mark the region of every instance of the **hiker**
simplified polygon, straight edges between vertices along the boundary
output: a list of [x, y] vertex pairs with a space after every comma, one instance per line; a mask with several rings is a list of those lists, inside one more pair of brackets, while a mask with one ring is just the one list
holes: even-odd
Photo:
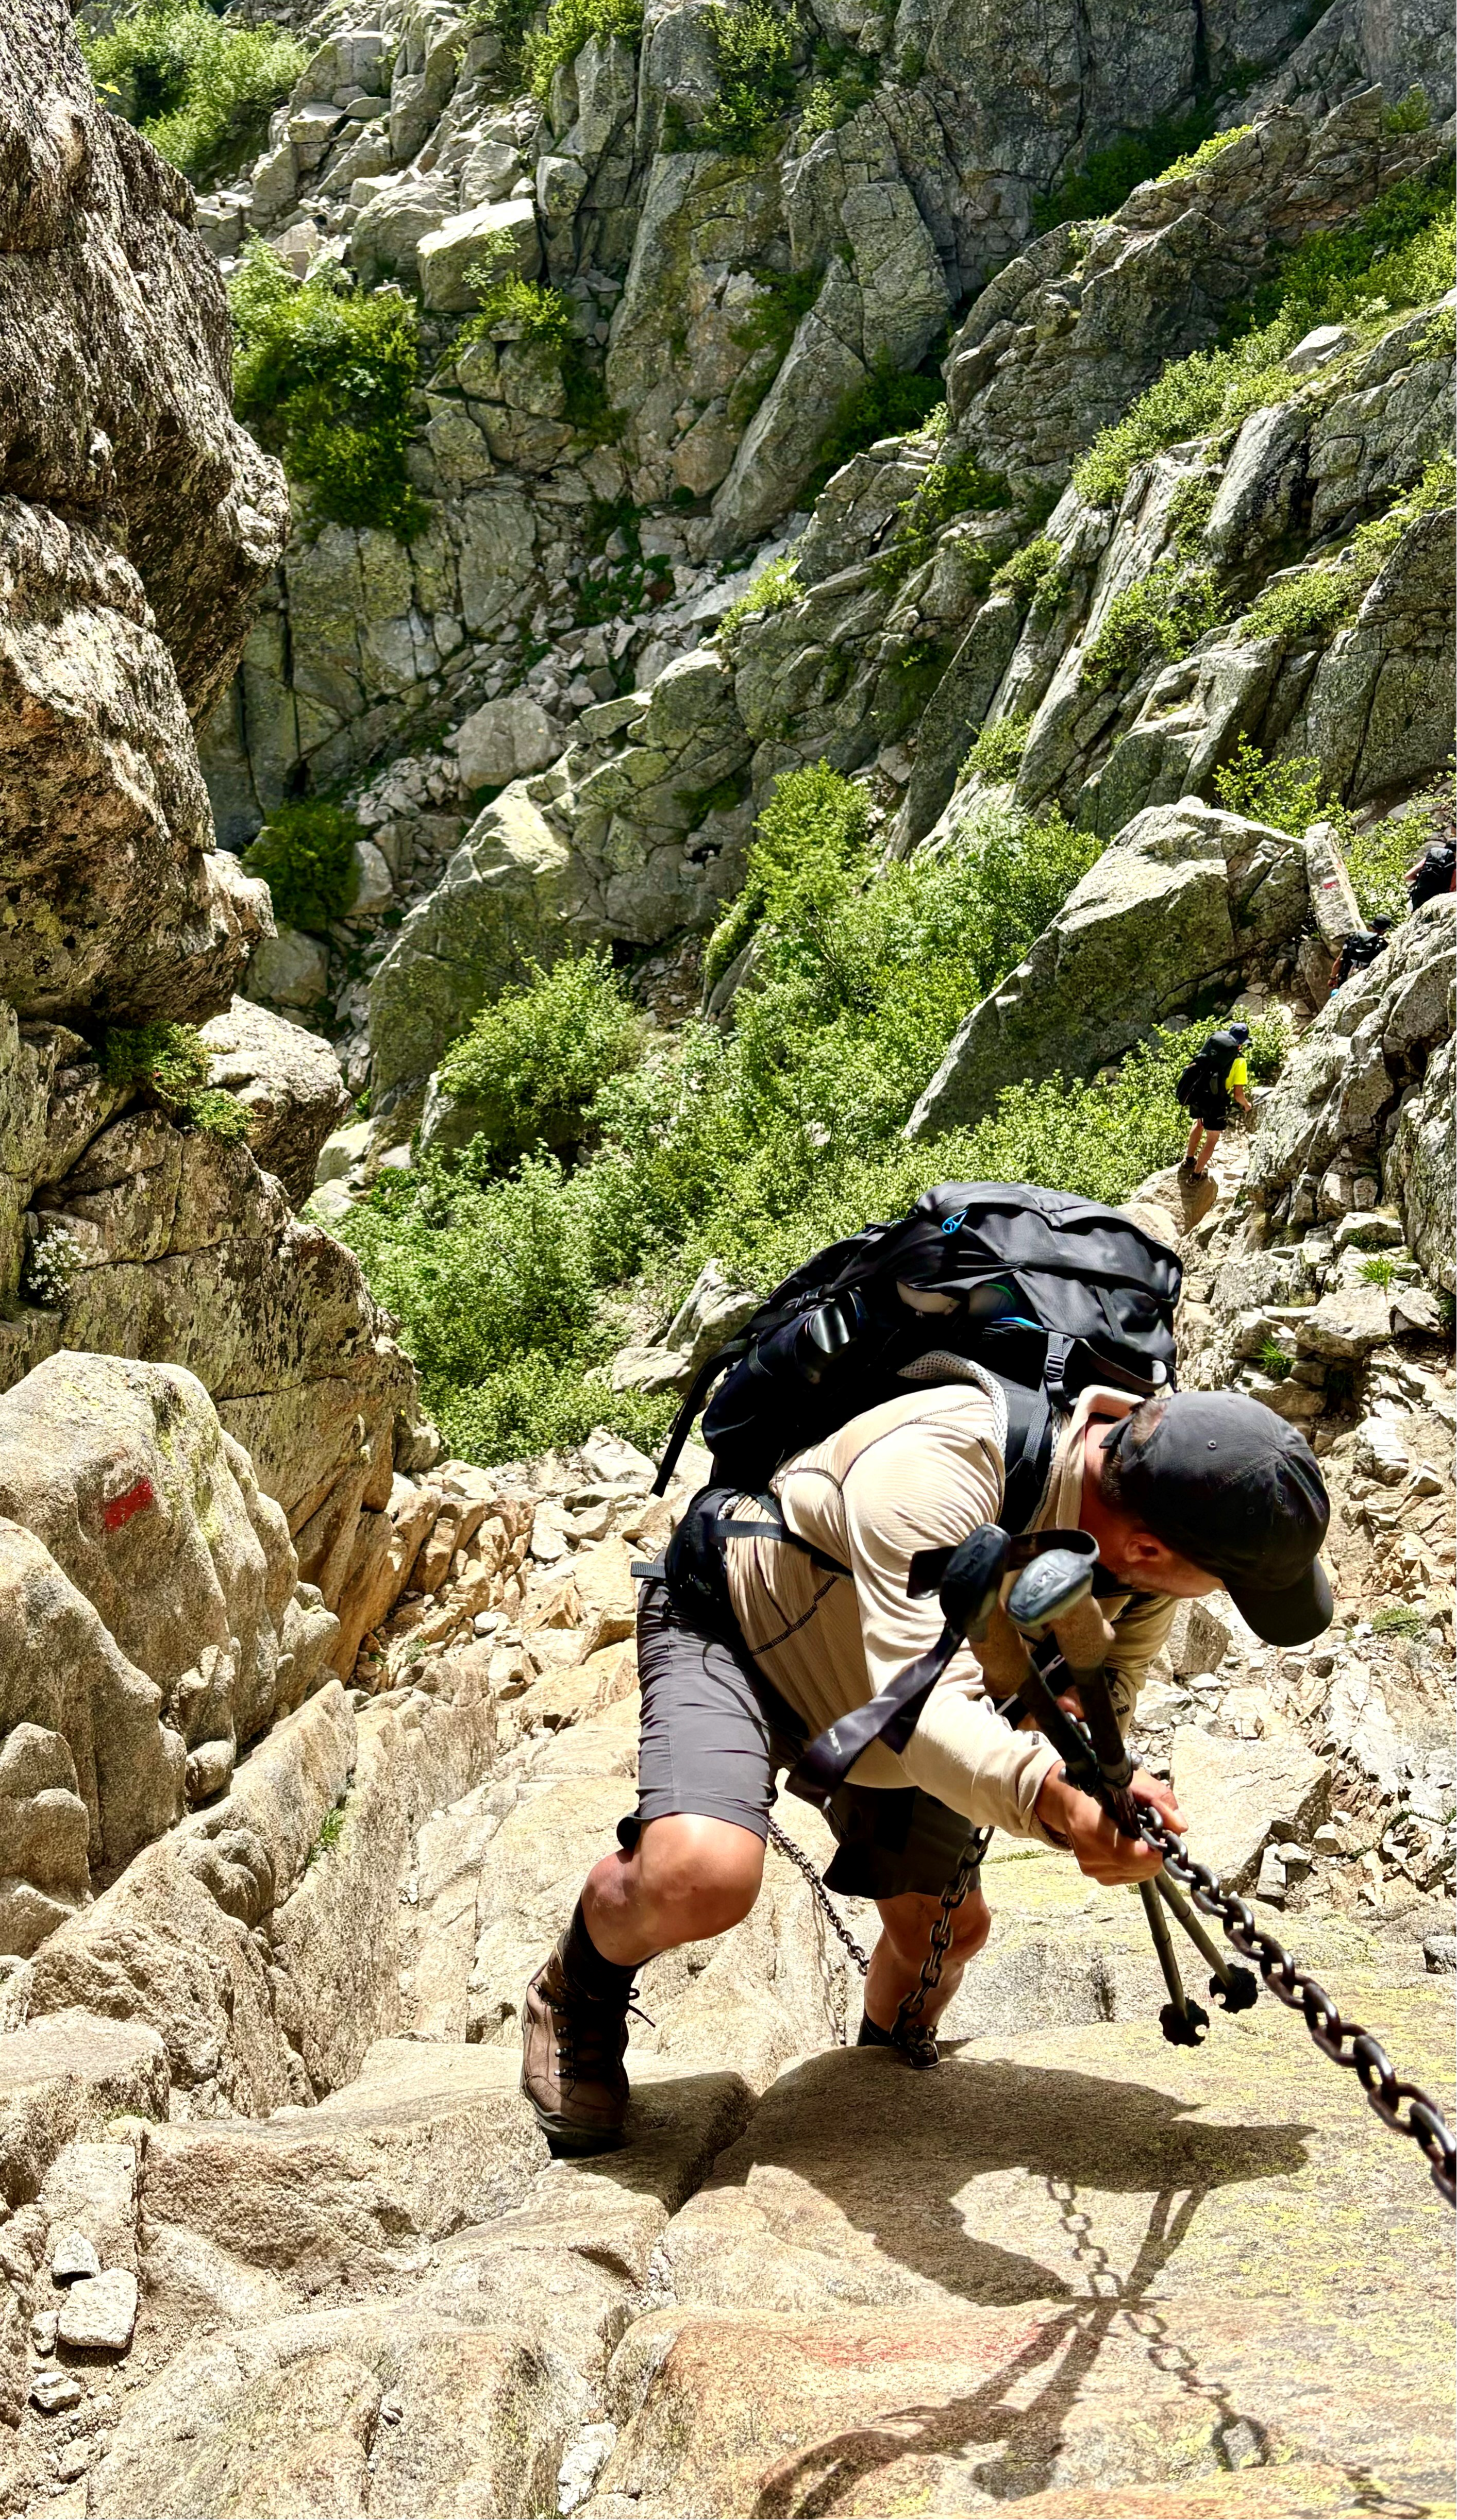
[[1457, 889], [1457, 842], [1449, 835], [1432, 842], [1406, 871], [1406, 881], [1411, 911], [1415, 912], [1428, 901]]
[[1231, 1099], [1248, 1114], [1252, 1108], [1248, 1093], [1248, 1067], [1245, 1052], [1251, 1036], [1249, 1025], [1238, 1021], [1213, 1034], [1182, 1073], [1176, 1089], [1178, 1099], [1194, 1116], [1185, 1157], [1179, 1168], [1181, 1177], [1190, 1181], [1206, 1178], [1220, 1136], [1229, 1123]]
[[1389, 914], [1381, 913], [1373, 916], [1370, 930], [1353, 932], [1344, 939], [1333, 972], [1330, 994], [1335, 995], [1356, 970], [1368, 968], [1388, 948], [1389, 931], [1394, 922]]
[[[523, 2089], [557, 2150], [597, 2151], [620, 2141], [629, 2092], [623, 2062], [635, 1975], [653, 1955], [724, 1933], [750, 1913], [758, 1893], [777, 1773], [796, 1768], [808, 1736], [867, 1707], [937, 1641], [943, 1616], [936, 1596], [912, 1594], [912, 1559], [1009, 1515], [1008, 1410], [992, 1375], [912, 1388], [864, 1412], [788, 1461], [761, 1495], [737, 1498], [732, 1537], [694, 1501], [678, 1529], [693, 1546], [642, 1586], [638, 1625], [642, 1706], [638, 1810], [618, 1825], [619, 1848], [593, 1867], [569, 1924], [525, 1993]], [[1123, 1727], [1179, 1601], [1227, 1586], [1244, 1618], [1269, 1642], [1306, 1642], [1330, 1623], [1332, 1596], [1317, 1557], [1330, 1511], [1318, 1465], [1302, 1436], [1252, 1399], [1232, 1392], [1135, 1394], [1092, 1381], [1058, 1424], [1030, 1529], [1079, 1529], [1098, 1542], [1110, 1694]], [[941, 1899], [977, 1828], [993, 1826], [1067, 1851], [1090, 1879], [1109, 1885], [1150, 1879], [1161, 1861], [1145, 1842], [1120, 1835], [1098, 1802], [1070, 1785], [1059, 1756], [1035, 1731], [1009, 1729], [992, 1702], [1014, 1689], [1025, 1648], [1001, 1608], [981, 1644], [952, 1653], [898, 1756], [876, 1740], [825, 1807], [839, 1850], [825, 1879], [832, 1890], [876, 1901], [883, 1928], [869, 1966], [858, 2045], [890, 2046], [900, 2004], [916, 1987]], [[929, 2032], [990, 1928], [979, 1882], [950, 1917], [952, 1945], [922, 2022]], [[1137, 1770], [1132, 1788], [1177, 1828], [1184, 1825], [1169, 1787]]]

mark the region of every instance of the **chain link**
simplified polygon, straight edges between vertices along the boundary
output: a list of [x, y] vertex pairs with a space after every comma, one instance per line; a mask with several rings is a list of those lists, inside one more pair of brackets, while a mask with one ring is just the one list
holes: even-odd
[[1218, 1920], [1234, 1949], [1256, 1965], [1265, 1983], [1285, 2005], [1301, 2013], [1312, 2041], [1332, 2061], [1355, 2071], [1370, 2104], [1386, 2125], [1416, 2142], [1428, 2163], [1434, 2185], [1449, 2204], [1457, 2203], [1457, 2142], [1433, 2098], [1420, 2087], [1400, 2079], [1378, 2040], [1359, 2023], [1345, 2022], [1333, 1999], [1257, 1920], [1246, 1901], [1225, 1889], [1208, 1868], [1189, 1855], [1182, 1839], [1169, 1829], [1153, 1807], [1140, 1800], [1136, 1806], [1141, 1836], [1158, 1850], [1173, 1882], [1188, 1890], [1197, 1909]]
[[[1227, 1890], [1207, 1867], [1189, 1856], [1183, 1840], [1167, 1827], [1154, 1807], [1140, 1800], [1136, 1805], [1141, 1836], [1162, 1856], [1169, 1878], [1191, 1894], [1195, 1907], [1219, 1921], [1231, 1945], [1257, 1966], [1265, 1983], [1287, 2007], [1299, 2011], [1314, 2045], [1340, 2066], [1354, 2070], [1371, 2106], [1387, 2126], [1414, 2141], [1427, 2160], [1434, 2186], [1449, 2204], [1457, 2203], [1457, 2142], [1435, 2102], [1423, 2088], [1400, 2079], [1379, 2041], [1359, 2023], [1345, 2022], [1331, 1995], [1296, 1962], [1241, 1897]], [[992, 1831], [975, 1832], [944, 1891], [916, 1988], [902, 2001], [891, 2036], [912, 2065], [923, 2070], [938, 2062], [933, 2031], [921, 2020], [926, 2002], [938, 1985], [952, 1937], [951, 1917], [969, 1894]], [[868, 1957], [839, 1915], [811, 1860], [771, 1817], [767, 1823], [770, 1839], [803, 1875], [824, 1914], [863, 1977]]]
[[916, 1988], [901, 2002], [890, 2037], [903, 2049], [910, 2065], [923, 2071], [939, 2063], [933, 2028], [921, 2019], [926, 2002], [938, 1985], [952, 1937], [951, 1917], [973, 1888], [992, 1832], [988, 1828], [972, 1833], [955, 1872], [942, 1892], [940, 1909], [932, 1929], [928, 1954], [923, 1963]]
[[770, 1840], [804, 1876], [821, 1911], [862, 1976], [866, 1974], [869, 1963], [867, 1955], [838, 1913], [817, 1868], [810, 1858], [770, 1817], [766, 1820]]

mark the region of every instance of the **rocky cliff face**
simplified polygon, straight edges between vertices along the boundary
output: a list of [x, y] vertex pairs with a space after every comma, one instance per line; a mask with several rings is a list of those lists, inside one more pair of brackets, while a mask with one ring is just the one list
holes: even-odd
[[[1256, 607], [1266, 581], [1346, 540], [1420, 479], [1450, 431], [1448, 358], [1429, 307], [1301, 352], [1247, 404], [1242, 432], [1191, 424], [1111, 488], [1069, 487], [1070, 472], [1172, 359], [1206, 350], [1303, 240], [1338, 232], [1447, 158], [1448, 32], [1419, 9], [1383, 13], [1343, 0], [1307, 32], [1295, 8], [989, 23], [977, 13], [798, 26], [796, 56], [831, 128], [785, 97], [751, 147], [726, 143], [713, 13], [649, 8], [640, 42], [592, 35], [538, 101], [516, 96], [496, 32], [392, 0], [364, 34], [329, 28], [250, 180], [204, 203], [200, 223], [230, 271], [250, 236], [271, 241], [293, 270], [418, 292], [427, 366], [407, 462], [430, 514], [413, 539], [303, 518], [204, 754], [223, 831], [239, 846], [297, 780], [344, 791], [381, 854], [379, 885], [325, 949], [295, 935], [258, 958], [253, 993], [322, 1018], [389, 1139], [409, 1133], [439, 1052], [525, 959], [599, 940], [638, 954], [706, 929], [739, 882], [751, 818], [784, 769], [817, 757], [875, 779], [901, 852], [978, 800], [958, 772], [979, 729], [1008, 725], [1021, 751], [1018, 802], [1051, 800], [1112, 838], [1145, 807], [1201, 791], [1240, 741], [1309, 756], [1351, 805], [1380, 808], [1444, 759], [1450, 700], [1437, 524], [1401, 548], [1350, 625], [1265, 627]], [[1115, 137], [1198, 112], [1224, 139], [1135, 190], [1116, 212], [1031, 233], [1058, 185]], [[869, 445], [824, 486], [821, 454], [878, 379], [944, 369], [945, 428]], [[461, 276], [487, 248], [562, 298], [570, 354], [506, 321], [457, 346], [477, 288]], [[1124, 670], [1090, 672], [1103, 624], [1147, 575], [1178, 606], [1198, 578], [1184, 635], [1123, 644]], [[714, 623], [786, 552], [776, 608], [715, 647]]]
[[10, 13], [0, 53], [0, 788], [6, 905], [0, 926], [0, 1406], [6, 1414], [3, 1723], [17, 1750], [7, 1784], [3, 1949], [20, 1956], [182, 1809], [225, 1784], [236, 1750], [317, 1686], [340, 1630], [332, 1613], [388, 1513], [395, 1458], [431, 1454], [415, 1427], [414, 1380], [349, 1256], [292, 1212], [309, 1192], [318, 1148], [348, 1102], [330, 1050], [234, 996], [254, 946], [274, 930], [266, 890], [217, 847], [195, 739], [227, 685], [289, 524], [283, 475], [231, 417], [229, 322], [214, 263], [197, 235], [190, 187], [95, 97], [63, 8], [35, 3]]
[[[1222, 1595], [1185, 1607], [1137, 1706], [1138, 1752], [1184, 1801], [1194, 1846], [1389, 2044], [1401, 2071], [1440, 2089], [1452, 1946], [1453, 906], [1435, 900], [1328, 1004], [1331, 950], [1360, 922], [1345, 857], [1421, 837], [1451, 739], [1451, 292], [1436, 263], [1308, 324], [1278, 293], [1437, 192], [1449, 151], [1450, 27], [1428, 0], [1031, 8], [824, 0], [790, 29], [779, 113], [733, 146], [722, 12], [690, 0], [588, 36], [537, 100], [519, 93], [507, 11], [281, 6], [310, 54], [251, 173], [203, 201], [91, 93], [61, 0], [14, 0], [0, 55], [0, 2512], [113, 2515], [811, 2512], [1299, 2515], [1440, 2500], [1449, 2411], [1432, 2272], [1441, 2215], [1417, 2163], [1270, 2001], [1177, 2052], [1154, 2029], [1162, 1988], [1137, 1907], [1046, 1851], [997, 1841], [985, 1871], [995, 1936], [954, 2000], [937, 2076], [856, 2050], [855, 1905], [834, 1924], [781, 1849], [744, 1925], [651, 1965], [623, 2154], [552, 2162], [516, 2091], [521, 1990], [634, 1793], [634, 1553], [658, 1550], [707, 1460], [692, 1448], [663, 1501], [643, 1456], [611, 1435], [504, 1468], [441, 1459], [390, 1324], [321, 1219], [463, 1116], [434, 1078], [441, 1055], [528, 962], [609, 944], [667, 1024], [697, 996], [697, 943], [740, 888], [750, 832], [782, 772], [824, 760], [859, 781], [883, 857], [964, 859], [986, 804], [1061, 812], [1088, 840], [1087, 870], [1020, 965], [965, 1014], [908, 1122], [917, 1143], [984, 1117], [1007, 1086], [1086, 1077], [1213, 1006], [1281, 1016], [1290, 1056], [1209, 1185], [1143, 1181], [1137, 1213], [1182, 1249], [1184, 1380], [1244, 1389], [1313, 1435], [1332, 1492], [1337, 1626], [1296, 1652], [1262, 1648]], [[418, 532], [328, 523], [232, 419], [222, 279], [250, 233], [304, 272], [417, 296], [429, 377], [409, 417]], [[235, 850], [285, 798], [337, 789], [367, 835], [352, 911], [326, 935], [283, 932]], [[753, 1298], [711, 1262], [667, 1328], [616, 1357], [617, 1388], [674, 1389]], [[1105, 215], [1037, 208], [1106, 144], [1202, 112], [1184, 158]], [[508, 316], [460, 338], [490, 245], [570, 304], [570, 357]], [[908, 377], [945, 412], [825, 461], [854, 398]], [[1214, 783], [1252, 759], [1317, 803]], [[715, 1018], [754, 980], [752, 944], [715, 979]], [[1258, 349], [1221, 338], [1252, 299]]]

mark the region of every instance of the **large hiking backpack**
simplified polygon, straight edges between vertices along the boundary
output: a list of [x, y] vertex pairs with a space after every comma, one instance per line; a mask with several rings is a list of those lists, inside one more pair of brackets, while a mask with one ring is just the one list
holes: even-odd
[[1408, 894], [1413, 912], [1430, 900], [1452, 890], [1457, 873], [1457, 845], [1451, 838], [1432, 843], [1425, 852], [1410, 881]]
[[1088, 1382], [1108, 1382], [1142, 1395], [1172, 1383], [1175, 1355], [1172, 1326], [1182, 1267], [1169, 1247], [1111, 1207], [1030, 1185], [946, 1184], [925, 1192], [907, 1218], [873, 1225], [818, 1253], [778, 1286], [736, 1337], [706, 1363], [681, 1407], [656, 1483], [661, 1493], [711, 1382], [725, 1376], [705, 1415], [703, 1435], [714, 1458], [714, 1483], [758, 1495], [780, 1464], [864, 1412], [922, 1383], [993, 1376], [1008, 1406], [1006, 1529], [1021, 1530], [1035, 1509], [1052, 1453], [1053, 1418]]
[[1176, 1099], [1182, 1107], [1191, 1111], [1223, 1093], [1224, 1080], [1241, 1048], [1231, 1032], [1219, 1031], [1211, 1036], [1181, 1072], [1175, 1087]]

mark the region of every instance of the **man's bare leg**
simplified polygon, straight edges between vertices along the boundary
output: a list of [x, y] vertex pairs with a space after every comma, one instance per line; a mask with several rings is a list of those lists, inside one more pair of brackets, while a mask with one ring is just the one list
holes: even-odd
[[1195, 1178], [1207, 1178], [1208, 1167], [1218, 1144], [1221, 1131], [1206, 1128], [1204, 1132], [1205, 1142], [1202, 1151], [1197, 1154], [1194, 1161]]
[[636, 1967], [656, 1953], [721, 1934], [749, 1914], [763, 1877], [764, 1844], [752, 1830], [715, 1819], [684, 1815], [649, 1822], [632, 1850], [618, 1850], [594, 1866], [569, 1925], [526, 1990], [523, 2007], [523, 2089], [555, 2150], [581, 2154], [610, 2149], [621, 2139], [630, 2096], [624, 2064], [628, 2012]]
[[747, 1917], [758, 1895], [764, 1867], [765, 1843], [751, 1830], [715, 1818], [682, 1814], [648, 1822], [631, 1852], [619, 1850], [600, 1861], [587, 1877], [580, 1904], [590, 1941], [605, 1959], [630, 1969], [660, 1952], [719, 1935]]
[[[931, 1933], [942, 1905], [938, 1896], [910, 1893], [876, 1902], [884, 1928], [872, 1954], [865, 1988], [865, 2009], [872, 2023], [888, 2033], [893, 2026], [901, 2002], [916, 1986], [931, 1945]], [[959, 1987], [966, 1962], [983, 1948], [990, 1930], [991, 1916], [980, 1889], [972, 1891], [951, 1916], [952, 1939], [936, 1989], [928, 1997], [921, 2018], [929, 2029], [935, 2024]]]

